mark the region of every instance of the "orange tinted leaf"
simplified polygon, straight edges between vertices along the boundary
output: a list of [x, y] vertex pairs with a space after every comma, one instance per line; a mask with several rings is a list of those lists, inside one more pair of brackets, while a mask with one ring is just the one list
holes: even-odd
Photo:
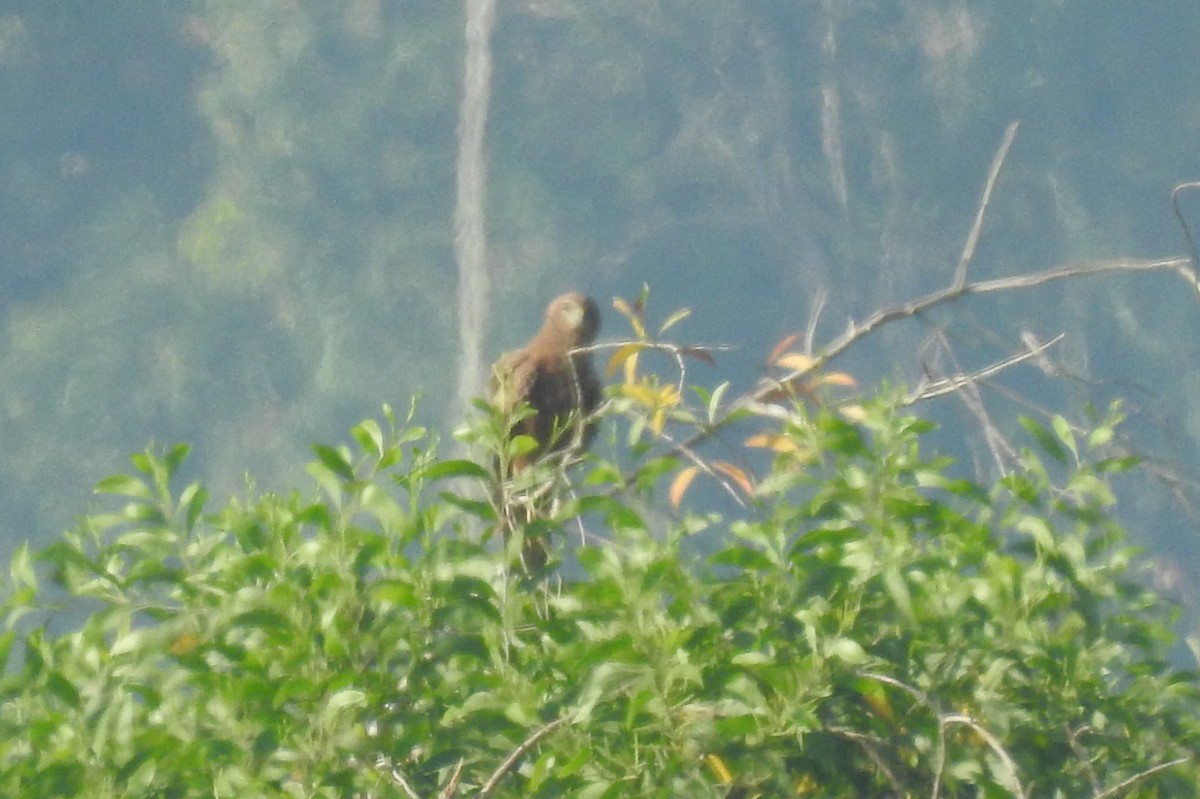
[[863, 421], [866, 417], [866, 410], [860, 405], [855, 404], [839, 406], [837, 410], [843, 417], [850, 421], [857, 422]]
[[679, 350], [682, 355], [697, 358], [712, 366], [716, 366], [716, 359], [708, 352], [701, 349], [690, 347], [684, 347]]
[[640, 342], [632, 342], [617, 349], [610, 358], [606, 370], [606, 376], [610, 377], [624, 364], [633, 356], [640, 352], [645, 346]]
[[753, 485], [745, 471], [738, 467], [730, 463], [722, 461], [717, 461], [712, 464], [714, 468], [731, 478], [742, 490], [748, 496], [753, 495], [754, 491]]
[[786, 337], [776, 344], [767, 359], [768, 364], [773, 365], [777, 363], [779, 357], [799, 339], [799, 333], [795, 333]]
[[814, 358], [800, 353], [787, 353], [780, 356], [775, 362], [779, 366], [792, 370], [799, 371], [810, 369], [816, 362]]
[[792, 438], [777, 434], [757, 434], [745, 440], [745, 445], [749, 447], [766, 448], [781, 453], [795, 453], [800, 451], [800, 447]]
[[696, 476], [698, 472], [698, 467], [694, 466], [689, 466], [680, 471], [671, 484], [668, 495], [670, 501], [673, 507], [678, 508], [685, 493]]
[[842, 372], [838, 372], [820, 376], [817, 382], [824, 385], [836, 385], [848, 387], [853, 387], [857, 386], [857, 382], [850, 374]]

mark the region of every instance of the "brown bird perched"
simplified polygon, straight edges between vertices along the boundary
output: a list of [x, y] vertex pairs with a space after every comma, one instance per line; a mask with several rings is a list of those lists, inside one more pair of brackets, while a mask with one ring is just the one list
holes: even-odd
[[[490, 387], [491, 404], [502, 414], [515, 419], [508, 432], [509, 439], [519, 435], [530, 436], [537, 444], [533, 450], [515, 457], [506, 464], [497, 459], [498, 478], [501, 486], [499, 506], [500, 526], [506, 539], [513, 529], [532, 520], [539, 506], [537, 492], [523, 505], [512, 502], [511, 485], [513, 477], [549, 454], [585, 450], [596, 434], [594, 424], [588, 417], [600, 403], [601, 385], [594, 371], [591, 353], [572, 351], [593, 342], [600, 328], [599, 311], [594, 301], [581, 293], [571, 292], [558, 297], [549, 304], [542, 328], [524, 348], [503, 355], [494, 366]], [[543, 567], [547, 557], [544, 541], [528, 537], [524, 543], [523, 556], [526, 567], [534, 571]], [[520, 410], [526, 402], [532, 413], [521, 417]]]

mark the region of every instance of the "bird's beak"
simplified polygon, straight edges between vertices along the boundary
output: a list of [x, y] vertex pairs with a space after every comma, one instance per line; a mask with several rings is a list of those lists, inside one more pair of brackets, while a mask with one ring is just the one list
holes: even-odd
[[583, 308], [580, 304], [573, 302], [569, 302], [563, 310], [563, 318], [569, 328], [573, 330], [579, 329], [582, 325], [584, 320], [584, 312]]

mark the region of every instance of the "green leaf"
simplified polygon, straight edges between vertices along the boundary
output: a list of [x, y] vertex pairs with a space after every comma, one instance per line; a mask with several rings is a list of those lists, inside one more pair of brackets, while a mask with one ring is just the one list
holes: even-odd
[[380, 580], [368, 587], [368, 595], [374, 602], [385, 605], [393, 605], [406, 608], [413, 608], [418, 605], [415, 588], [410, 582], [397, 579]]
[[469, 499], [449, 492], [439, 492], [439, 497], [448, 504], [453, 506], [478, 519], [491, 522], [496, 519], [495, 509], [489, 501]]
[[492, 472], [473, 461], [462, 459], [452, 459], [454, 460], [439, 461], [421, 470], [420, 475], [423, 479], [433, 481], [450, 478], [472, 478], [486, 480], [492, 479]]
[[384, 440], [382, 431], [377, 422], [372, 419], [366, 419], [351, 429], [351, 434], [364, 452], [371, 454], [377, 459], [382, 457], [384, 452]]
[[1075, 437], [1067, 420], [1062, 415], [1055, 415], [1052, 419], [1052, 426], [1059, 439], [1070, 451], [1076, 460], [1078, 460], [1078, 452]]
[[825, 653], [827, 657], [841, 661], [850, 666], [859, 666], [866, 662], [867, 654], [857, 642], [844, 637], [835, 639], [827, 643]]
[[80, 694], [73, 684], [60, 673], [56, 671], [47, 675], [45, 686], [49, 693], [71, 708], [78, 708], [80, 704]]
[[349, 482], [355, 479], [354, 469], [344, 454], [333, 448], [322, 444], [314, 444], [312, 448], [316, 454], [321, 464], [342, 479]]
[[174, 476], [185, 461], [189, 455], [190, 449], [189, 445], [182, 443], [178, 443], [171, 447], [166, 454], [164, 460], [168, 477]]
[[731, 660], [734, 665], [743, 666], [759, 666], [771, 664], [775, 661], [771, 656], [761, 652], [753, 651], [736, 654]]
[[1043, 426], [1029, 417], [1022, 417], [1019, 422], [1034, 438], [1043, 451], [1060, 463], [1068, 463], [1068, 453], [1057, 437], [1053, 435]]
[[37, 578], [32, 559], [29, 545], [26, 541], [18, 546], [11, 559], [9, 572], [11, 579], [16, 586], [36, 589], [38, 584]]
[[320, 462], [311, 462], [306, 465], [306, 469], [335, 506], [340, 507], [343, 500], [342, 485], [335, 473]]
[[126, 475], [113, 475], [100, 480], [94, 488], [94, 493], [99, 494], [126, 496], [143, 500], [148, 502], [154, 500], [154, 492], [141, 479]]
[[231, 624], [237, 627], [247, 627], [271, 631], [287, 631], [291, 629], [291, 622], [284, 616], [276, 611], [265, 609], [254, 609], [237, 615], [232, 619]]
[[366, 692], [356, 689], [344, 689], [333, 694], [328, 700], [326, 704], [326, 713], [333, 714], [350, 707], [361, 707], [365, 706], [366, 700]]
[[208, 498], [208, 492], [203, 486], [197, 483], [191, 483], [182, 493], [179, 500], [184, 513], [185, 530], [189, 532], [193, 530], [198, 519]]

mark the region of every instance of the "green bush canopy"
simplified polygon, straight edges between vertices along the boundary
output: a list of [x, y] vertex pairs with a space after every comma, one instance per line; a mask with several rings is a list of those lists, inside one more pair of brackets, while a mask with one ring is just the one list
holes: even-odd
[[[212, 511], [201, 486], [176, 486], [186, 446], [135, 455], [136, 473], [104, 479], [97, 488], [115, 501], [41, 552], [18, 551], [5, 589], [0, 696], [0, 795], [16, 797], [1011, 797], [1180, 797], [1200, 794], [1200, 699], [1195, 676], [1170, 665], [1172, 608], [1146, 590], [1124, 532], [1113, 519], [1109, 477], [1132, 464], [1107, 452], [1118, 414], [1078, 436], [1063, 420], [1027, 425], [1035, 444], [1012, 471], [988, 486], [954, 476], [954, 464], [921, 454], [921, 437], [933, 427], [887, 394], [841, 408], [800, 397], [771, 402], [745, 416], [755, 427], [741, 467], [661, 442], [661, 423], [646, 384], [631, 383], [611, 394], [605, 413], [633, 421], [572, 469], [572, 485], [522, 534], [547, 536], [554, 560], [534, 575], [520, 567], [520, 534], [504, 545], [488, 534], [497, 515], [489, 449], [503, 448], [502, 423], [485, 415], [464, 435], [481, 457], [444, 459], [433, 436], [392, 415], [357, 425], [347, 446], [315, 446], [315, 489], [284, 495], [254, 493]], [[724, 484], [739, 496], [716, 513], [712, 493], [688, 487], [693, 479]], [[678, 406], [667, 417], [704, 429]]]

